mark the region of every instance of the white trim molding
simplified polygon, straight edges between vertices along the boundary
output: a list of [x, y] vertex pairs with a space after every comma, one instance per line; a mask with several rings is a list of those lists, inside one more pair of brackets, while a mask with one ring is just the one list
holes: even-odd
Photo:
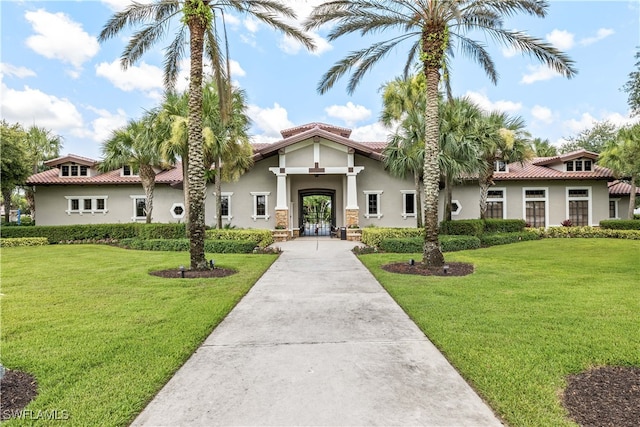
[[[95, 215], [96, 213], [105, 215], [104, 214], [108, 213], [107, 203], [108, 195], [103, 195], [101, 196], [64, 196], [68, 205], [65, 211], [68, 215], [75, 214], [83, 215], [84, 214], [88, 214]], [[97, 206], [101, 199], [103, 203], [103, 208], [101, 209]], [[77, 205], [77, 209], [73, 208], [74, 200]], [[86, 208], [86, 202], [89, 202], [89, 209]]]
[[[400, 190], [402, 197], [402, 218], [406, 220], [409, 217], [415, 218], [417, 210], [416, 201], [416, 190]], [[413, 213], [407, 213], [407, 208], [406, 203], [408, 194], [413, 196]]]
[[[381, 209], [381, 195], [383, 194], [383, 190], [366, 190], [362, 192], [365, 194], [365, 199], [366, 211], [364, 217], [368, 219], [371, 218], [375, 218], [379, 219], [383, 217]], [[369, 210], [370, 206], [369, 205], [369, 196], [374, 195], [376, 196], [376, 213], [371, 213]]]
[[[253, 215], [250, 217], [255, 221], [258, 219], [265, 219], [265, 221], [269, 221], [270, 215], [268, 214], [269, 210], [268, 204], [270, 192], [250, 192], [253, 199]], [[264, 196], [264, 215], [258, 215], [257, 211], [258, 209], [258, 197]]]

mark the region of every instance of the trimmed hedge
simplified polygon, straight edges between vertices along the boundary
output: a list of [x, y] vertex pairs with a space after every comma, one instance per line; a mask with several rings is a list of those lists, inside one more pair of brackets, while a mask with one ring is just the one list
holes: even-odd
[[186, 225], [182, 223], [153, 223], [151, 224], [139, 224], [140, 226], [137, 235], [138, 238], [143, 239], [182, 239], [187, 237], [186, 230]]
[[484, 219], [484, 233], [513, 233], [520, 232], [524, 231], [526, 224], [525, 220], [517, 219]]
[[0, 247], [5, 247], [5, 248], [9, 247], [28, 246], [35, 246], [48, 245], [49, 243], [48, 239], [44, 237], [32, 237], [28, 238], [0, 238]]
[[24, 237], [46, 237], [51, 244], [55, 243], [79, 240], [90, 240], [113, 239], [131, 238], [137, 236], [140, 228], [146, 224], [129, 223], [124, 224], [103, 224], [81, 225], [49, 226], [10, 227], [1, 229], [2, 237], [9, 237], [13, 238]]
[[480, 241], [483, 246], [493, 246], [514, 243], [521, 241], [534, 240], [538, 240], [542, 238], [539, 234], [532, 233], [525, 231], [520, 232], [508, 233], [496, 233], [484, 234], [480, 237]]
[[626, 230], [610, 229], [584, 226], [586, 227], [550, 227], [545, 230], [540, 230], [542, 237], [547, 238], [616, 238], [625, 239], [640, 240], [640, 230]]
[[442, 221], [440, 225], [440, 233], [444, 235], [456, 235], [479, 236], [484, 232], [484, 222], [480, 219], [471, 219], [469, 220]]
[[237, 230], [233, 229], [211, 229], [206, 231], [206, 239], [223, 240], [236, 240], [253, 241], [254, 247], [257, 246], [263, 248], [274, 243], [273, 235], [270, 230], [260, 229], [241, 229]]
[[606, 229], [629, 230], [640, 230], [640, 220], [602, 220], [599, 224], [601, 228]]
[[[425, 229], [411, 228], [380, 228], [376, 227], [374, 228], [362, 228], [361, 242], [368, 246], [375, 247], [379, 247], [382, 241], [386, 239], [401, 238], [422, 237]], [[422, 248], [418, 251], [421, 252]]]
[[[412, 237], [410, 238], [394, 238], [384, 239], [380, 244], [380, 249], [385, 252], [402, 253], [422, 253], [424, 241], [422, 237]], [[450, 252], [463, 250], [480, 248], [480, 240], [474, 236], [461, 236], [443, 235], [439, 237], [442, 252]]]
[[[188, 239], [146, 239], [129, 238], [120, 240], [119, 246], [131, 249], [157, 251], [181, 251], [185, 252], [189, 251], [190, 243]], [[205, 240], [204, 250], [208, 253], [251, 253], [255, 247], [255, 242], [246, 240]]]

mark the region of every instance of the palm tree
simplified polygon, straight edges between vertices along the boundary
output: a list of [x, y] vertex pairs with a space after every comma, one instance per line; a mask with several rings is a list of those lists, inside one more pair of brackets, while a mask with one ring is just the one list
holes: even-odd
[[[172, 27], [172, 21], [178, 21], [179, 25], [174, 40], [167, 46], [164, 67], [164, 81], [167, 89], [173, 89], [179, 70], [179, 61], [183, 57], [188, 35], [190, 63], [188, 141], [189, 222], [190, 256], [191, 268], [198, 270], [207, 268], [204, 250], [205, 227], [204, 216], [205, 188], [206, 188], [202, 129], [202, 94], [203, 56], [205, 52], [214, 65], [214, 72], [220, 72], [225, 68], [218, 65], [224, 63], [217, 27], [224, 27], [224, 13], [234, 12], [251, 16], [301, 43], [310, 49], [314, 47], [312, 39], [296, 28], [282, 21], [277, 15], [295, 20], [295, 14], [292, 9], [275, 0], [156, 0], [149, 4], [133, 3], [124, 10], [113, 15], [101, 32], [98, 40], [102, 42], [119, 34], [125, 27], [141, 25], [142, 29], [138, 30], [130, 40], [121, 57], [121, 66], [126, 68], [134, 63]], [[225, 82], [229, 76], [217, 76]]]
[[619, 129], [616, 139], [611, 141], [606, 145], [604, 150], [600, 155], [598, 163], [612, 170], [616, 176], [628, 179], [631, 187], [628, 215], [628, 219], [633, 219], [633, 213], [635, 206], [637, 184], [640, 180], [640, 124], [636, 124]]
[[445, 263], [438, 241], [438, 197], [439, 187], [438, 146], [439, 136], [438, 113], [438, 91], [443, 67], [454, 46], [480, 64], [493, 82], [497, 82], [497, 73], [493, 62], [483, 44], [468, 37], [474, 30], [487, 35], [497, 41], [531, 55], [567, 77], [573, 76], [576, 72], [570, 59], [551, 45], [522, 32], [503, 28], [503, 19], [521, 13], [542, 17], [546, 15], [548, 2], [541, 0], [336, 0], [326, 2], [314, 8], [304, 25], [306, 29], [314, 29], [330, 23], [335, 23], [328, 36], [330, 41], [345, 35], [358, 32], [363, 36], [386, 30], [398, 29], [399, 33], [386, 40], [375, 43], [368, 47], [352, 52], [339, 61], [324, 74], [318, 86], [318, 92], [323, 93], [330, 89], [338, 79], [356, 67], [347, 86], [347, 92], [352, 93], [364, 75], [381, 59], [400, 43], [407, 40], [412, 41], [404, 68], [406, 76], [414, 61], [419, 60], [426, 79], [427, 102], [425, 112], [425, 159], [424, 166], [425, 240], [423, 252], [423, 262], [428, 266], [440, 266]]
[[480, 215], [483, 220], [486, 216], [488, 192], [490, 186], [494, 184], [493, 179], [496, 168], [496, 161], [503, 165], [514, 162], [523, 162], [533, 156], [529, 141], [529, 136], [525, 129], [525, 124], [523, 118], [516, 116], [510, 116], [503, 112], [491, 112], [480, 121], [474, 133], [474, 138], [477, 138], [482, 162], [478, 172], [480, 189]]
[[557, 149], [555, 146], [551, 145], [548, 139], [543, 140], [540, 138], [534, 138], [532, 141], [532, 147], [534, 154], [538, 157], [551, 157], [559, 155]]
[[[32, 168], [32, 173], [35, 174], [42, 171], [44, 161], [58, 157], [62, 146], [62, 137], [45, 128], [32, 125], [26, 132], [26, 145], [27, 155], [29, 156]], [[32, 221], [36, 221], [35, 195], [32, 187], [25, 187], [25, 197], [30, 209]]]
[[132, 170], [138, 171], [146, 198], [145, 205], [146, 223], [151, 223], [156, 172], [154, 168], [163, 164], [153, 130], [155, 115], [148, 112], [141, 120], [131, 121], [124, 127], [113, 131], [112, 136], [102, 144], [103, 160], [99, 167], [103, 172], [126, 166], [130, 166]]

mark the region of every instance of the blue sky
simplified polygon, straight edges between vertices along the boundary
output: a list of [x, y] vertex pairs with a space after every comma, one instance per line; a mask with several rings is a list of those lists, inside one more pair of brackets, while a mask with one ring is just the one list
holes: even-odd
[[[2, 1], [0, 5], [1, 23], [0, 82], [1, 117], [7, 121], [46, 127], [63, 137], [63, 154], [72, 153], [99, 159], [101, 144], [112, 130], [159, 104], [162, 96], [162, 50], [172, 39], [166, 38], [125, 73], [119, 66], [119, 58], [130, 32], [100, 45], [97, 37], [108, 17], [128, 4], [129, 0], [77, 1]], [[630, 121], [626, 95], [621, 89], [634, 67], [636, 47], [640, 46], [640, 0], [614, 1], [551, 1], [547, 18], [517, 17], [506, 22], [505, 27], [521, 30], [548, 41], [566, 52], [575, 62], [580, 73], [570, 80], [558, 76], [532, 59], [516, 54], [479, 36], [475, 37], [488, 45], [501, 77], [495, 87], [477, 64], [457, 53], [451, 74], [454, 96], [468, 95], [487, 110], [497, 109], [523, 117], [532, 136], [549, 139], [555, 145], [604, 119], [620, 126]], [[352, 138], [361, 141], [384, 141], [388, 131], [378, 123], [381, 101], [379, 90], [382, 84], [400, 75], [408, 46], [402, 46], [380, 62], [363, 80], [352, 96], [345, 93], [346, 77], [325, 95], [316, 94], [316, 85], [325, 71], [350, 51], [364, 47], [381, 37], [366, 39], [351, 37], [331, 43], [326, 40], [326, 29], [312, 33], [319, 49], [310, 53], [264, 26], [241, 16], [232, 16], [228, 19], [233, 81], [247, 92], [254, 141], [265, 142], [277, 140], [282, 129], [317, 121], [353, 128]], [[286, 0], [303, 19], [319, 0]], [[180, 79], [179, 86], [186, 87], [185, 79]]]

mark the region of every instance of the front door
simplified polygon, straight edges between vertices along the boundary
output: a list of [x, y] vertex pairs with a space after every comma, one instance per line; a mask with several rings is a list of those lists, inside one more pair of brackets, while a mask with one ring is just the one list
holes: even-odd
[[331, 232], [336, 226], [335, 199], [335, 190], [323, 189], [307, 189], [299, 191], [299, 218], [300, 236], [330, 236]]

